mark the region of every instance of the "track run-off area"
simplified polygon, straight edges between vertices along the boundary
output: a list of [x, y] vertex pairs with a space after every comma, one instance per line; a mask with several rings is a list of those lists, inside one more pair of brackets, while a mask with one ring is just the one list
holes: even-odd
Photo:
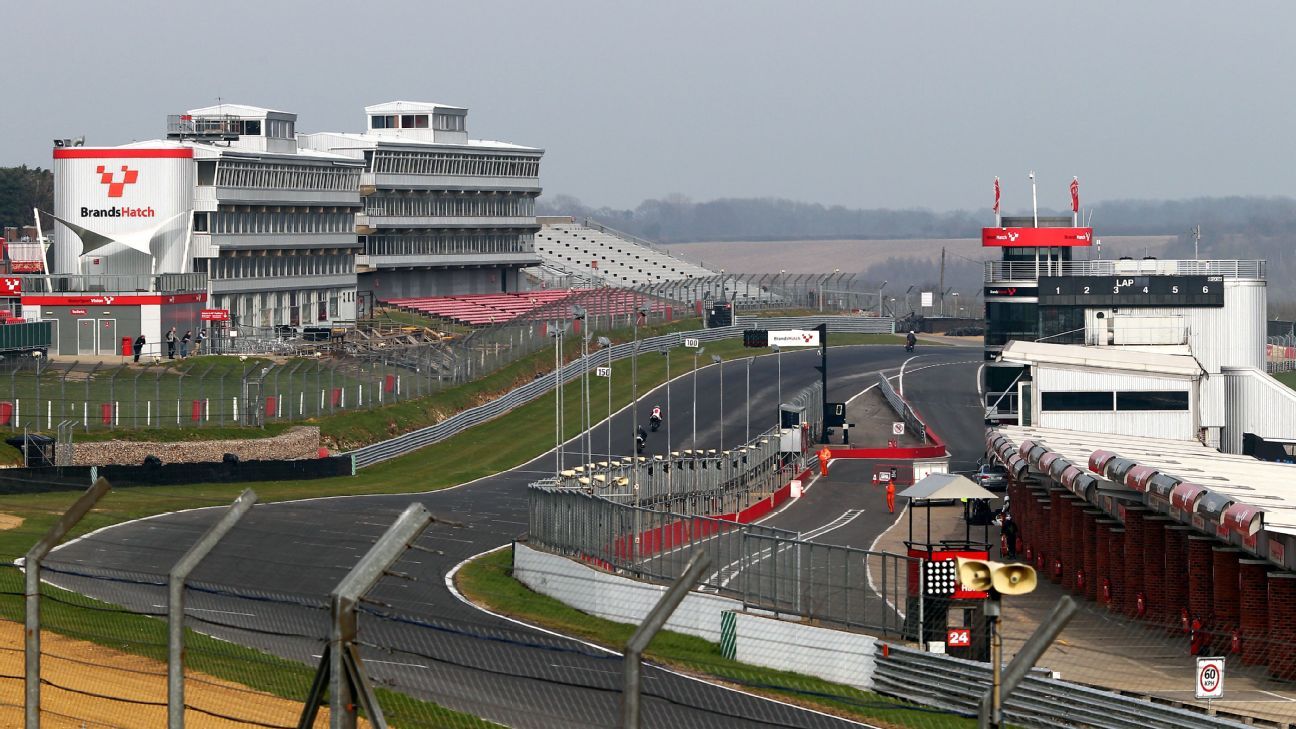
[[[328, 635], [327, 595], [411, 501], [421, 503], [438, 519], [399, 562], [367, 598], [369, 605], [418, 620], [362, 621], [361, 642], [411, 649], [398, 654], [361, 648], [371, 678], [437, 704], [513, 727], [607, 727], [618, 712], [622, 667], [616, 654], [480, 610], [457, 596], [447, 577], [463, 562], [526, 534], [528, 514], [527, 484], [554, 473], [555, 453], [550, 451], [512, 469], [451, 488], [428, 492], [409, 482], [407, 494], [333, 497], [258, 505], [191, 575], [190, 584], [220, 587], [191, 592], [186, 609], [201, 620], [193, 628], [210, 636], [313, 666], [319, 661], [319, 637]], [[730, 447], [777, 424], [778, 391], [786, 397], [817, 380], [817, 350], [783, 351], [781, 366], [776, 355], [758, 356], [750, 366], [750, 423], [746, 396], [747, 364], [739, 359], [674, 375], [668, 409], [665, 385], [639, 395], [638, 420], [645, 425], [652, 406], [661, 405], [670, 424], [648, 436], [647, 454], [663, 454], [684, 448], [695, 447], [716, 448]], [[949, 448], [952, 472], [973, 470], [985, 437], [976, 386], [981, 347], [921, 346], [916, 356], [897, 345], [858, 345], [831, 348], [828, 401], [846, 401], [874, 385], [882, 373], [903, 382], [903, 393]], [[166, 603], [165, 574], [220, 514], [220, 509], [206, 508], [154, 516], [101, 529], [56, 549], [46, 564], [49, 583], [135, 611], [156, 614]], [[860, 724], [786, 703], [761, 698], [648, 665], [644, 668], [644, 725], [683, 727], [846, 727]], [[865, 462], [833, 461], [829, 479], [811, 481], [805, 495], [761, 522], [827, 542], [867, 549], [895, 519], [874, 492], [857, 487], [868, 480]], [[601, 458], [610, 426], [616, 443], [630, 444], [632, 413], [628, 406], [592, 430], [593, 460]], [[580, 463], [578, 438], [566, 444], [568, 466]], [[554, 429], [550, 422], [516, 422], [516, 428]], [[720, 412], [722, 365], [726, 411]], [[592, 377], [594, 398], [600, 397], [600, 381]]]

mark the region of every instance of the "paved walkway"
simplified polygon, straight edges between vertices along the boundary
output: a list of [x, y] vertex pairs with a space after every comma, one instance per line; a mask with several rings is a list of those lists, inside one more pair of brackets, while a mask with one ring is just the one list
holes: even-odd
[[[1187, 705], [1205, 705], [1194, 699], [1195, 657], [1189, 654], [1189, 637], [1115, 614], [1095, 602], [1078, 598], [1080, 609], [1037, 665], [1055, 671], [1064, 679], [1101, 688], [1150, 696]], [[1263, 667], [1243, 666], [1238, 657], [1229, 657], [1226, 665], [1225, 698], [1211, 703], [1216, 710], [1283, 722], [1296, 722], [1296, 685], [1270, 679]], [[1066, 591], [1051, 582], [1043, 581], [1033, 594], [1003, 599], [1004, 660], [1009, 661]], [[932, 507], [932, 540], [964, 538], [965, 529], [960, 506]], [[877, 550], [904, 552], [909, 529], [907, 512], [879, 538]], [[927, 509], [920, 507], [914, 513], [914, 536], [925, 542]], [[979, 539], [984, 527], [972, 526], [973, 539]], [[998, 530], [990, 527], [991, 543], [998, 544]], [[999, 559], [997, 547], [990, 558]], [[955, 619], [956, 611], [951, 611], [951, 624]]]

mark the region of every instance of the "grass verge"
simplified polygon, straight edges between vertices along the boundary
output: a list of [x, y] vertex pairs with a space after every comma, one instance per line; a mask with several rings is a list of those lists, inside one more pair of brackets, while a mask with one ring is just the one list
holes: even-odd
[[[960, 729], [974, 726], [976, 721], [938, 712], [862, 690], [801, 674], [745, 664], [723, 657], [718, 644], [693, 636], [662, 630], [643, 653], [646, 660], [692, 675], [712, 679], [742, 690], [878, 726], [926, 729]], [[463, 566], [456, 575], [456, 585], [467, 598], [489, 610], [620, 652], [637, 627], [588, 615], [550, 597], [535, 593], [511, 576], [512, 551], [505, 549], [482, 556]]]

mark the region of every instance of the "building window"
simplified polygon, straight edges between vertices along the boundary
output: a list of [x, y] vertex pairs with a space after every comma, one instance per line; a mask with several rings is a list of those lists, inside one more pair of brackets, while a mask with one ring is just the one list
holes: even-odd
[[245, 136], [261, 136], [262, 133], [261, 120], [243, 120], [241, 123], [241, 134]]
[[1042, 411], [1098, 411], [1109, 412], [1113, 410], [1113, 401], [1114, 393], [1110, 391], [1064, 391], [1060, 392], [1046, 392], [1040, 393]]
[[377, 115], [371, 117], [371, 129], [392, 129], [397, 128], [397, 117], [394, 115]]
[[1121, 411], [1187, 411], [1189, 407], [1189, 393], [1185, 391], [1132, 391], [1116, 393], [1116, 410]]
[[204, 233], [209, 231], [209, 213], [205, 212], [195, 212], [193, 220], [193, 231]]

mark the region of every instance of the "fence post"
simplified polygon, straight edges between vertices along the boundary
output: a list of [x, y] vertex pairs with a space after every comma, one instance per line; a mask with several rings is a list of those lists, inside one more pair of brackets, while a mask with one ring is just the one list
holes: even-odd
[[358, 626], [356, 606], [360, 600], [435, 519], [421, 504], [411, 503], [330, 594], [332, 624], [329, 643], [323, 654], [298, 726], [305, 728], [312, 727], [326, 686], [329, 694], [330, 725], [338, 729], [355, 729], [357, 722], [356, 709], [357, 703], [364, 709], [372, 727], [384, 729], [387, 725], [372, 690], [355, 647]]
[[25, 668], [24, 672], [25, 690], [25, 729], [38, 729], [40, 724], [40, 571], [42, 560], [112, 487], [105, 478], [98, 478], [92, 486], [84, 492], [35, 545], [29, 550], [24, 559], [25, 581], [25, 644], [24, 648]]
[[233, 503], [213, 526], [184, 554], [171, 570], [168, 581], [168, 694], [167, 703], [168, 729], [184, 729], [184, 707], [183, 652], [184, 583], [190, 573], [198, 564], [236, 524], [256, 502], [258, 497], [252, 489], [246, 489]]
[[665, 624], [671, 615], [710, 565], [710, 556], [704, 551], [698, 550], [691, 557], [683, 573], [663, 595], [628, 641], [623, 660], [624, 678], [622, 704], [622, 728], [627, 729], [638, 729], [640, 722], [641, 655], [643, 651]]

